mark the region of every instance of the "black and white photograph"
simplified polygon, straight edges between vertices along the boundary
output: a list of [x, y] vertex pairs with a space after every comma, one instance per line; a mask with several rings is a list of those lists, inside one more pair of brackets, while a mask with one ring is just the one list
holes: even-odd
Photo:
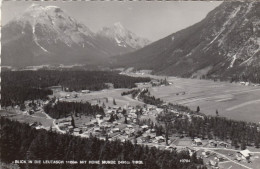
[[260, 1], [95, 1], [15, 1], [4, 0], [1, 5], [1, 76], [0, 100], [1, 104], [0, 117], [0, 169], [6, 169], [260, 169], [260, 163]]

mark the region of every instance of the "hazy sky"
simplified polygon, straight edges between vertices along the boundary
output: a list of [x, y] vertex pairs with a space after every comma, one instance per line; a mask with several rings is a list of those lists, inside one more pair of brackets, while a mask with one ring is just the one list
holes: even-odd
[[[116, 22], [120, 22], [125, 27], [135, 33], [139, 36], [147, 38], [153, 41], [160, 39], [179, 30], [189, 26], [203, 19], [207, 14], [211, 10], [218, 6], [221, 2], [217, 1], [209, 2], [182, 1], [168, 2], [151, 2], [147, 1], [137, 2], [122, 2], [116, 1], [90, 2], [65, 2], [58, 1], [54, 2], [36, 2], [44, 6], [53, 5], [60, 7], [68, 14], [80, 22], [82, 22], [94, 32], [99, 30], [105, 26], [110, 26]], [[15, 16], [20, 14], [34, 2], [18, 1], [4, 1], [2, 5], [2, 25], [4, 25]]]

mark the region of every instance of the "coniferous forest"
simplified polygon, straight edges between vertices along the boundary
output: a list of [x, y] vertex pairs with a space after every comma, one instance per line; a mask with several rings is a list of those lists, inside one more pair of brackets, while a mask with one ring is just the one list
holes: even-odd
[[148, 90], [147, 88], [146, 90], [142, 91], [139, 96], [139, 97], [144, 103], [153, 105], [158, 106], [162, 105], [163, 103], [163, 101], [161, 99], [157, 98], [156, 98], [153, 96], [151, 96], [149, 91]]
[[174, 122], [170, 122], [168, 126], [169, 132], [171, 134], [177, 133], [182, 135], [186, 135], [192, 138], [198, 137], [204, 139], [212, 139], [230, 142], [233, 147], [238, 148], [245, 149], [245, 146], [253, 146], [259, 148], [260, 139], [260, 135], [259, 126], [255, 123], [249, 123], [242, 121], [237, 121], [225, 118], [226, 117], [213, 116], [193, 117], [192, 116], [190, 122], [187, 118], [185, 119], [173, 117], [172, 118], [173, 114], [169, 112], [168, 114], [163, 113], [158, 115], [157, 120], [158, 122], [162, 122], [163, 125], [165, 121], [174, 118]]
[[[163, 151], [156, 148], [150, 148], [128, 142], [112, 141], [103, 141], [93, 137], [87, 138], [83, 138], [65, 134], [59, 134], [55, 132], [43, 130], [37, 130], [24, 123], [20, 123], [16, 121], [12, 121], [9, 119], [1, 117], [0, 123], [1, 129], [1, 134], [0, 143], [1, 147], [0, 160], [6, 163], [10, 163], [16, 160], [23, 160], [27, 159], [34, 160], [76, 160], [74, 161], [83, 160], [114, 160], [116, 161], [121, 160], [130, 161], [135, 160], [142, 161], [143, 164], [112, 165], [78, 164], [44, 164], [28, 164], [29, 166], [25, 164], [18, 164], [22, 168], [30, 167], [30, 169], [59, 169], [64, 168], [68, 169], [104, 168], [118, 168], [122, 169], [126, 168], [147, 169], [145, 168], [154, 169], [165, 169], [169, 168], [174, 169], [182, 169], [207, 168], [202, 165], [202, 160], [197, 158], [195, 155], [190, 157], [187, 151], [178, 152], [174, 151]], [[180, 162], [181, 159], [188, 159], [191, 161], [187, 163]]]
[[38, 71], [5, 71], [1, 73], [2, 81], [1, 88], [2, 86], [2, 92], [1, 103], [2, 107], [22, 104], [26, 100], [32, 100], [39, 99], [43, 100], [47, 99], [48, 95], [52, 94], [52, 90], [49, 89], [49, 87], [54, 86], [61, 86], [63, 90], [69, 91], [73, 91], [90, 90], [95, 91], [104, 89], [109, 88], [109, 83], [113, 85], [114, 88], [131, 88], [136, 87], [135, 83], [144, 82], [149, 82], [151, 78], [136, 77], [132, 77], [118, 74], [118, 72], [110, 71], [75, 71], [69, 70], [65, 71], [53, 70], [40, 70]]
[[75, 115], [76, 116], [82, 116], [80, 115], [91, 116], [89, 115], [95, 116], [96, 114], [105, 115], [103, 108], [97, 105], [92, 105], [88, 102], [84, 103], [78, 102], [58, 102], [55, 104], [54, 104], [51, 102], [44, 106], [44, 111], [48, 114], [53, 118], [57, 119], [67, 117], [71, 115], [73, 112]]

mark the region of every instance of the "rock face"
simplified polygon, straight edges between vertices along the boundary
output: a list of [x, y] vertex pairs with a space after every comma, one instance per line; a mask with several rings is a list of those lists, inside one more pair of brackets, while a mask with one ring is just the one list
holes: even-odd
[[116, 66], [122, 66], [135, 67], [141, 69], [152, 69], [157, 74], [163, 74], [190, 77], [208, 76], [209, 77], [230, 77], [238, 75], [238, 74], [250, 72], [250, 70], [259, 68], [260, 54], [259, 56], [260, 36], [260, 2], [224, 2], [208, 14], [205, 19], [194, 25], [172, 34], [141, 49], [131, 53], [116, 58]]
[[99, 32], [98, 31], [96, 36], [99, 41], [100, 44], [102, 44], [103, 49], [107, 51], [110, 55], [117, 55], [119, 50], [120, 55], [134, 51], [143, 47], [149, 44], [151, 42], [145, 38], [141, 38], [136, 35], [122, 26], [121, 23], [115, 23], [113, 26], [109, 27], [105, 27], [101, 30]]
[[104, 51], [99, 50], [93, 34], [87, 27], [79, 23], [74, 19], [70, 17], [58, 7], [52, 6], [44, 7], [40, 5], [32, 5], [19, 17], [16, 18], [3, 27], [2, 32], [2, 65], [19, 66], [24, 66], [45, 64], [54, 63], [75, 63], [79, 61], [83, 61], [88, 60], [88, 62], [95, 62], [100, 59], [105, 55]]
[[[61, 9], [55, 6], [43, 6], [34, 4], [25, 10], [21, 16], [17, 17], [4, 26], [2, 30], [2, 65], [5, 65], [18, 67], [47, 64], [73, 64], [80, 63], [97, 64], [106, 62], [109, 56], [123, 53], [135, 50], [139, 46], [132, 43], [130, 47], [131, 38], [128, 39], [123, 36], [130, 36], [134, 34], [122, 28], [122, 26], [108, 29], [110, 31], [102, 31], [106, 36], [101, 36], [92, 32], [83, 24], [78, 22], [67, 14]], [[118, 39], [121, 43], [115, 43], [106, 39]], [[123, 45], [124, 50], [118, 48], [119, 45]], [[125, 35], [119, 36], [121, 32], [126, 33]], [[109, 47], [111, 48], [104, 48], [104, 45]], [[109, 35], [110, 32], [115, 32], [112, 34]], [[136, 36], [134, 40], [139, 39]]]

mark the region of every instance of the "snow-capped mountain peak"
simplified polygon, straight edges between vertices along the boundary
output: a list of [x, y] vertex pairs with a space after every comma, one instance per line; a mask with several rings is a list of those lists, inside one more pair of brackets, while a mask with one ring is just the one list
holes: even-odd
[[122, 30], [125, 29], [121, 23], [120, 22], [116, 22], [116, 24], [115, 22], [113, 26], [117, 28]]
[[129, 47], [133, 49], [138, 49], [143, 47], [149, 44], [150, 42], [150, 41], [144, 38], [139, 37], [135, 34], [124, 27], [120, 22], [116, 22], [111, 26], [102, 28], [97, 34], [98, 36], [102, 36], [103, 37], [108, 38], [118, 44], [118, 46], [125, 47]]
[[[4, 26], [2, 30], [2, 40], [4, 48], [3, 50], [5, 55], [10, 55], [10, 57], [3, 57], [5, 64], [14, 65], [21, 65], [48, 64], [52, 62], [63, 63], [78, 63], [77, 60], [83, 60], [87, 57], [87, 60], [101, 60], [100, 58], [108, 55], [100, 48], [95, 39], [94, 33], [86, 26], [70, 16], [60, 8], [56, 6], [44, 6], [36, 4], [33, 4], [26, 9], [21, 15], [16, 17]], [[21, 54], [24, 58], [24, 63], [19, 64], [17, 63], [13, 63], [13, 58], [18, 58]], [[18, 49], [13, 51], [12, 49]]]
[[[55, 6], [44, 6], [37, 4], [33, 4], [25, 10], [24, 14], [16, 18], [15, 20], [19, 22], [23, 22], [25, 24], [28, 22], [32, 26], [32, 30], [35, 30], [35, 27], [41, 27], [42, 31], [46, 33], [52, 32], [56, 34], [56, 38], [58, 38], [54, 41], [60, 40], [63, 41], [66, 45], [71, 45], [75, 43], [79, 44], [84, 42], [84, 36], [88, 36], [90, 37], [94, 35], [87, 27], [82, 24], [77, 22], [76, 20], [72, 18], [61, 9], [59, 7]], [[49, 40], [54, 39], [55, 39], [55, 36], [51, 36]], [[35, 33], [37, 34], [37, 29]]]

